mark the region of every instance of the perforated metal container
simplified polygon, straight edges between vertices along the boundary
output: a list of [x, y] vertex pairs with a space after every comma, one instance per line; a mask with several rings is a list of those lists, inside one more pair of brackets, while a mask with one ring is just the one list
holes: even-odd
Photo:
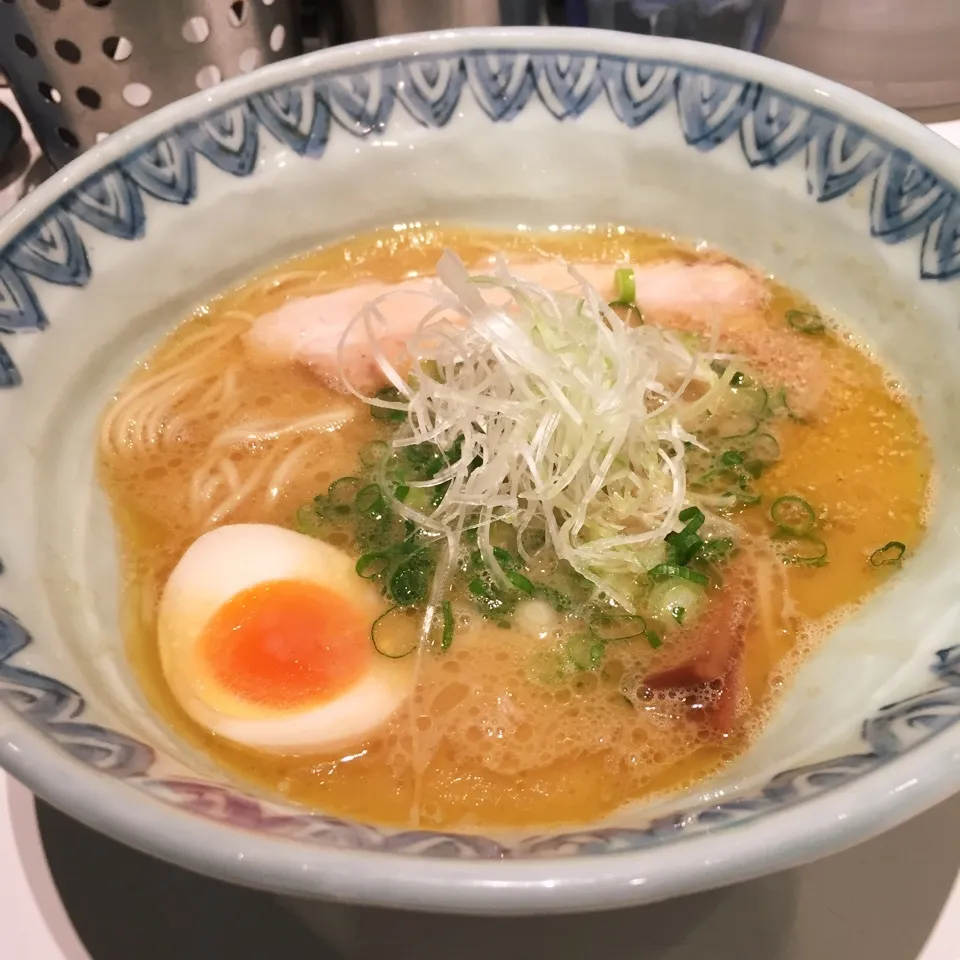
[[300, 52], [295, 0], [0, 0], [0, 65], [7, 74], [16, 97], [50, 163], [61, 166], [109, 134], [154, 109], [226, 79]]

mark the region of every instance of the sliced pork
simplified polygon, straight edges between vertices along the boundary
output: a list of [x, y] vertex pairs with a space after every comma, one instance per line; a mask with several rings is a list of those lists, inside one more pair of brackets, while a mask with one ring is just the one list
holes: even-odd
[[[256, 319], [244, 340], [251, 359], [264, 364], [297, 362], [303, 364], [336, 387], [341, 386], [344, 375], [359, 392], [371, 392], [384, 385], [384, 377], [376, 361], [376, 352], [365, 332], [359, 325], [350, 335], [338, 360], [338, 347], [349, 324], [368, 304], [375, 303], [382, 320], [373, 324], [378, 349], [403, 373], [410, 362], [405, 345], [426, 314], [437, 306], [444, 289], [435, 278], [422, 277], [396, 284], [368, 283], [312, 297], [291, 300], [272, 312]], [[718, 318], [722, 323], [763, 307], [767, 294], [762, 282], [748, 271], [729, 263], [688, 263], [680, 261], [661, 261], [634, 268], [637, 302], [647, 321], [670, 327], [683, 320], [701, 330]], [[548, 289], [573, 292], [580, 288], [566, 264], [557, 260], [510, 266], [514, 274]], [[574, 269], [606, 300], [615, 299], [614, 271], [620, 264], [574, 264]], [[482, 295], [492, 307], [504, 305], [509, 298], [501, 289], [486, 289]], [[453, 309], [444, 313], [453, 323], [465, 323], [465, 317]]]

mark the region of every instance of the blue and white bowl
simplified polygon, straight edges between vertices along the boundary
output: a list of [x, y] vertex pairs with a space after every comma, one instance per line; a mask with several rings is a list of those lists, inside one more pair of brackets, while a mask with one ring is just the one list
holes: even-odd
[[[37, 793], [96, 828], [162, 857], [219, 877], [282, 893], [409, 907], [493, 913], [565, 911], [639, 903], [743, 879], [817, 857], [886, 829], [960, 789], [960, 441], [960, 153], [917, 124], [851, 91], [786, 66], [730, 49], [596, 31], [534, 29], [446, 32], [347, 46], [278, 65], [160, 110], [80, 158], [21, 203], [0, 225], [0, 580], [0, 763]], [[835, 632], [798, 675], [760, 741], [720, 777], [683, 794], [575, 830], [519, 836], [388, 830], [281, 805], [233, 783], [162, 727], [147, 707], [121, 655], [112, 530], [93, 470], [95, 420], [131, 364], [197, 302], [268, 262], [370, 227], [427, 219], [499, 225], [621, 222], [706, 240], [747, 261], [756, 262], [857, 325], [917, 399], [939, 464], [940, 493], [924, 546], [889, 586]]]

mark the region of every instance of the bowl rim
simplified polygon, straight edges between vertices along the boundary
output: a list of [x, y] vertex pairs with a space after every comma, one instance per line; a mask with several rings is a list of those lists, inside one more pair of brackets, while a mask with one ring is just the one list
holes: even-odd
[[[0, 715], [0, 765], [42, 798], [91, 827], [155, 856], [229, 881], [278, 893], [413, 909], [500, 914], [567, 912], [618, 907], [699, 891], [800, 864], [858, 842], [894, 826], [960, 790], [960, 725], [934, 735], [929, 741], [849, 783], [751, 821], [690, 837], [679, 836], [638, 850], [564, 858], [447, 861], [379, 851], [332, 849], [210, 821], [139, 791], [121, 798], [111, 778], [74, 760], [21, 717]], [[266, 67], [159, 109], [94, 146], [23, 199], [0, 222], [0, 249], [18, 236], [72, 189], [165, 132], [260, 92], [325, 72], [356, 70], [396, 58], [501, 50], [559, 50], [664, 60], [766, 84], [856, 123], [894, 145], [909, 144], [911, 152], [936, 172], [954, 169], [945, 179], [960, 184], [960, 152], [914, 120], [855, 91], [802, 70], [752, 53], [695, 42], [587, 29], [528, 27], [445, 30], [365, 41], [321, 50]]]

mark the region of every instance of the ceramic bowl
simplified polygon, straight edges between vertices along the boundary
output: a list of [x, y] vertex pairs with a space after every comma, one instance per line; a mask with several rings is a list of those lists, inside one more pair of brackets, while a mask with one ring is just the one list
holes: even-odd
[[[280, 893], [436, 910], [507, 913], [583, 910], [650, 901], [762, 874], [826, 854], [892, 826], [960, 788], [960, 447], [955, 430], [960, 398], [960, 153], [928, 130], [856, 93], [786, 66], [731, 49], [597, 31], [534, 29], [446, 32], [341, 47], [277, 65], [166, 108], [102, 142], [29, 196], [0, 225], [0, 555], [0, 763], [42, 796], [81, 820], [142, 849], [203, 872]], [[233, 783], [161, 726], [142, 698], [122, 656], [112, 529], [93, 471], [95, 417], [132, 364], [199, 301], [269, 262], [374, 226], [436, 219], [486, 225], [624, 223], [707, 241], [772, 272], [854, 323], [917, 400], [938, 462], [939, 492], [925, 543], [899, 575], [836, 631], [800, 671], [760, 740], [721, 776], [688, 792], [574, 828], [519, 835], [384, 829], [280, 804]]]

